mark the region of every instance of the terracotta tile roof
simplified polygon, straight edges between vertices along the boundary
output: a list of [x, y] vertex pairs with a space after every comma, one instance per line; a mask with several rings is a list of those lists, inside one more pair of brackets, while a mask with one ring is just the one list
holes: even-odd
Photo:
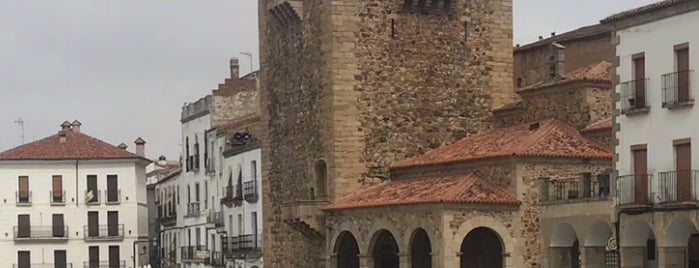
[[411, 204], [448, 203], [473, 204], [508, 205], [515, 206], [521, 204], [518, 200], [507, 192], [494, 184], [473, 174], [461, 176], [456, 176], [433, 178], [404, 180], [387, 182], [356, 193], [348, 197], [339, 200], [324, 208], [324, 210], [333, 210], [355, 208], [404, 205]]
[[601, 130], [607, 130], [612, 128], [612, 120], [613, 119], [609, 118], [608, 119], [602, 120], [598, 122], [589, 125], [584, 129], [580, 132], [593, 132]]
[[568, 42], [587, 38], [597, 36], [603, 34], [607, 34], [611, 33], [612, 27], [608, 25], [600, 24], [591, 25], [583, 27], [561, 34], [557, 35], [515, 48], [514, 51], [516, 53], [536, 48], [554, 43], [559, 43], [564, 45]]
[[602, 20], [601, 23], [608, 23], [612, 22], [617, 21], [631, 17], [648, 13], [672, 6], [681, 3], [686, 2], [697, 1], [695, 0], [665, 0], [667, 1], [662, 1], [629, 10], [612, 15]]
[[48, 160], [71, 159], [112, 159], [135, 158], [141, 158], [141, 157], [118, 147], [92, 137], [81, 132], [76, 132], [69, 130], [64, 131], [66, 137], [64, 142], [60, 142], [59, 134], [52, 135], [43, 139], [28, 143], [0, 153], [0, 160]]
[[612, 151], [584, 137], [573, 127], [555, 119], [550, 119], [531, 124], [525, 124], [501, 128], [467, 137], [450, 145], [444, 146], [430, 151], [422, 155], [402, 160], [393, 164], [391, 168], [397, 168], [422, 165], [458, 162], [462, 161], [513, 156], [536, 157], [577, 158], [611, 159]]
[[601, 62], [583, 67], [566, 73], [565, 80], [546, 83], [542, 82], [530, 85], [526, 87], [517, 90], [517, 92], [523, 92], [535, 90], [551, 86], [574, 82], [583, 82], [585, 81], [590, 82], [611, 83], [612, 81], [611, 72], [612, 64], [606, 61], [601, 61]]

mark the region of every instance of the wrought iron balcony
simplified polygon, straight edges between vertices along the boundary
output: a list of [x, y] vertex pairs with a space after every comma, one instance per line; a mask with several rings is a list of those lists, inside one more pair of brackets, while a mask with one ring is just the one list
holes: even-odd
[[249, 234], [247, 235], [243, 235], [239, 236], [239, 249], [242, 250], [260, 250], [262, 246], [262, 243], [261, 234], [256, 235], [254, 234]]
[[619, 205], [634, 205], [647, 206], [651, 204], [653, 200], [652, 198], [652, 194], [649, 190], [653, 177], [651, 174], [634, 174], [630, 175], [619, 176], [617, 179], [617, 190], [618, 194], [617, 203]]
[[63, 192], [56, 195], [55, 196], [53, 191], [49, 191], [49, 196], [50, 202], [52, 206], [61, 206], [65, 205], [66, 202], [65, 201], [66, 191], [61, 191]]
[[200, 206], [198, 202], [191, 202], [193, 203], [189, 203], [187, 209], [187, 214], [184, 216], [187, 217], [199, 217], [200, 215]]
[[223, 225], [221, 212], [220, 211], [218, 212], [211, 211], [208, 217], [207, 218], [207, 223], [212, 224], [213, 224], [217, 227], [219, 227]]
[[172, 226], [176, 224], [177, 215], [177, 211], [173, 207], [166, 210], [165, 209], [165, 208], [162, 204], [158, 206], [158, 217], [160, 221], [160, 224], [164, 226]]
[[209, 265], [213, 267], [225, 267], [225, 260], [223, 255], [222, 252], [215, 251], [211, 251], [210, 253], [209, 251], [209, 257], [205, 262], [206, 265]]
[[541, 189], [540, 198], [543, 203], [561, 203], [586, 201], [607, 200], [609, 196], [610, 186], [609, 174], [601, 174], [594, 176], [591, 174], [584, 174], [575, 178], [553, 179], [547, 178], [541, 179]]
[[674, 171], [658, 172], [658, 191], [657, 195], [660, 203], [687, 202], [694, 202], [698, 201], [696, 188], [697, 184], [697, 180], [699, 177], [699, 170], [683, 170], [679, 171]]
[[645, 112], [649, 111], [649, 106], [647, 100], [647, 85], [648, 79], [638, 79], [625, 82], [620, 85], [621, 91], [621, 105], [622, 113], [627, 115], [637, 113]]
[[59, 268], [57, 267], [73, 268], [72, 263], [59, 264], [49, 263], [32, 263], [27, 266], [21, 266], [18, 264], [13, 264], [13, 268], [21, 268], [25, 267], [38, 268]]
[[84, 226], [84, 237], [85, 241], [99, 241], [118, 240], [122, 240], [124, 237], [124, 224], [119, 224], [115, 225], [98, 225], [91, 228], [87, 225]]
[[244, 183], [244, 199], [248, 202], [256, 202], [259, 198], [257, 181], [253, 180], [254, 181], [248, 181]]
[[32, 191], [29, 191], [24, 193], [20, 193], [20, 191], [16, 191], [16, 205], [19, 206], [31, 206], [32, 202]]
[[187, 246], [181, 247], [181, 257], [182, 261], [187, 262], [204, 262], [209, 256], [209, 252], [206, 247], [206, 246], [201, 245], [199, 246]]
[[87, 190], [84, 192], [85, 200], [85, 204], [88, 205], [100, 205], [100, 190], [93, 191], [89, 190]]
[[84, 268], [125, 268], [126, 266], [126, 262], [122, 260], [118, 260], [120, 261], [88, 261], [84, 262]]
[[27, 241], [50, 240], [67, 240], [69, 232], [68, 231], [68, 226], [14, 226], [14, 241]]
[[224, 204], [229, 207], [238, 206], [242, 205], [242, 201], [244, 198], [242, 185], [238, 185], [240, 184], [234, 186], [232, 185], [227, 186], [223, 188], [224, 196], [221, 200], [221, 203]]
[[670, 108], [691, 105], [693, 104], [693, 96], [691, 96], [691, 81], [693, 70], [685, 70], [666, 74], [662, 76], [662, 80], [663, 108]]
[[110, 205], [116, 205], [120, 204], [121, 200], [121, 190], [119, 189], [115, 192], [110, 192], [109, 190], [105, 191], [105, 204]]

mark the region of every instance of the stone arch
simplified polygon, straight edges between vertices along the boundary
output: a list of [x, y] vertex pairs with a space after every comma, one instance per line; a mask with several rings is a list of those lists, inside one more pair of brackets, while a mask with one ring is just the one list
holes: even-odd
[[359, 268], [359, 254], [360, 254], [358, 242], [352, 233], [348, 231], [343, 231], [337, 236], [334, 247], [333, 253], [337, 256], [336, 265], [337, 268]]
[[549, 249], [549, 259], [551, 267], [569, 267], [576, 268], [580, 267], [581, 260], [580, 243], [577, 233], [573, 226], [567, 223], [561, 223], [556, 228], [551, 238]]
[[487, 227], [479, 227], [470, 231], [463, 240], [461, 248], [460, 268], [504, 268], [504, 261], [505, 251], [501, 237], [493, 230]]
[[320, 160], [315, 163], [314, 167], [315, 185], [315, 193], [316, 197], [323, 198], [327, 196], [328, 181], [327, 176], [328, 171], [325, 161]]
[[432, 247], [431, 242], [429, 236], [425, 230], [420, 228], [414, 230], [411, 236], [409, 245], [410, 247], [410, 258], [411, 268], [432, 268], [432, 256], [431, 258]]
[[373, 237], [370, 244], [369, 252], [371, 252], [373, 258], [374, 268], [399, 268], [399, 256], [400, 250], [397, 241], [392, 233], [384, 228], [376, 232]]
[[621, 232], [621, 236], [620, 247], [645, 247], [647, 244], [647, 240], [655, 237], [652, 229], [648, 223], [643, 220], [636, 220], [625, 225]]
[[662, 243], [663, 247], [687, 247], [689, 239], [692, 235], [697, 233], [697, 229], [692, 221], [685, 217], [681, 217], [673, 220], [671, 224], [666, 228]]
[[[457, 256], [456, 263], [452, 263], [455, 268], [458, 263], [458, 258], [461, 254], [461, 248], [464, 238], [473, 230], [480, 227], [486, 227], [494, 231], [500, 238], [503, 248], [503, 254], [508, 257], [505, 259], [503, 265], [506, 266], [510, 263], [525, 261], [517, 256], [511, 256], [515, 246], [515, 240], [511, 237], [507, 227], [501, 222], [495, 218], [483, 216], [476, 216], [462, 223], [461, 225], [454, 235], [452, 242], [448, 244], [445, 252], [453, 252], [453, 256]], [[510, 260], [514, 257], [517, 257], [516, 261]]]
[[588, 247], [602, 247], [606, 246], [609, 239], [613, 233], [611, 228], [608, 224], [601, 221], [596, 221], [588, 230], [584, 240], [583, 246]]
[[560, 223], [556, 228], [551, 237], [550, 247], [572, 247], [576, 240], [578, 240], [578, 236], [573, 226], [567, 223]]

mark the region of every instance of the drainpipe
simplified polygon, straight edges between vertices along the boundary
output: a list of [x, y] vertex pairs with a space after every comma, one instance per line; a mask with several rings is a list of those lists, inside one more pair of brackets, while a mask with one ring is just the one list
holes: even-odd
[[75, 176], [76, 194], [75, 192], [76, 207], [79, 207], [79, 197], [78, 199], [79, 193], [79, 188], [78, 183], [79, 185], [79, 180], [78, 169], [79, 161], [80, 160], [76, 159], [75, 164]]

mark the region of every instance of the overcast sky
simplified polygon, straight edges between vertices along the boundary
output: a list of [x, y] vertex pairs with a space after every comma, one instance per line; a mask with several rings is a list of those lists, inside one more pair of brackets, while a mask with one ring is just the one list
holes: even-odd
[[[254, 68], [258, 67], [257, 13], [256, 0], [215, 0], [197, 1], [175, 0], [131, 0], [109, 1], [79, 0], [62, 1], [48, 0], [0, 0], [0, 118], [0, 152], [21, 144], [20, 127], [12, 121], [22, 118], [24, 122], [25, 143], [55, 134], [63, 121], [78, 119], [83, 123], [83, 131], [113, 144], [124, 142], [134, 149], [133, 141], [139, 136], [145, 138], [147, 156], [155, 158], [162, 153], [172, 160], [179, 157], [180, 131], [179, 118], [182, 104], [205, 96], [228, 76], [228, 59], [233, 56], [241, 56], [241, 73], [250, 72], [250, 60], [238, 53], [249, 52], [254, 55]], [[553, 31], [560, 33], [594, 23], [610, 14], [653, 2], [655, 0], [514, 0], [515, 26], [515, 43], [525, 44], [536, 40], [539, 35], [547, 36]]]

